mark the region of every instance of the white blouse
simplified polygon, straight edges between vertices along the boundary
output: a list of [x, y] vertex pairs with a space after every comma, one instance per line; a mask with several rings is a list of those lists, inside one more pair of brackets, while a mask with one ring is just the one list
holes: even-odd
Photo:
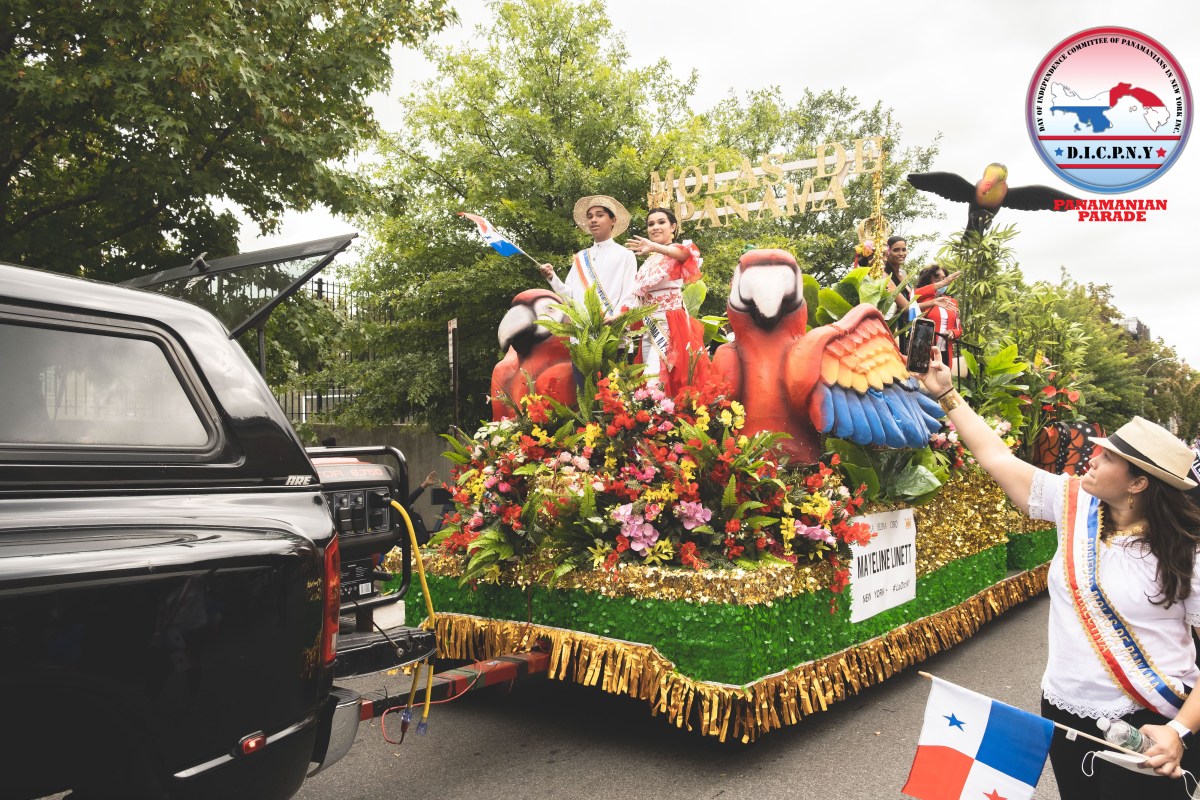
[[[1056, 523], [1059, 546], [1049, 567], [1048, 579], [1050, 602], [1048, 661], [1042, 682], [1043, 695], [1055, 706], [1081, 717], [1113, 719], [1143, 708], [1112, 680], [1081, 624], [1067, 585], [1063, 553], [1065, 501], [1069, 475], [1058, 475], [1037, 469], [1031, 487], [1028, 516]], [[1097, 581], [1113, 608], [1127, 623], [1158, 672], [1180, 691], [1184, 685], [1195, 687], [1200, 677], [1190, 627], [1200, 625], [1200, 556], [1194, 565], [1190, 597], [1167, 608], [1150, 601], [1159, 598], [1156, 579], [1157, 559], [1137, 536], [1118, 536], [1098, 545]]]

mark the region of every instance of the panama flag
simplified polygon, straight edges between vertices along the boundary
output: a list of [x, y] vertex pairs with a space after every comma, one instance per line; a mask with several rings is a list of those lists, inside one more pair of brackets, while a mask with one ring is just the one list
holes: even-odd
[[508, 257], [520, 253], [520, 248], [500, 235], [492, 225], [485, 219], [479, 216], [459, 211], [459, 215], [476, 223], [485, 242], [497, 251], [500, 255]]
[[1054, 729], [1052, 722], [934, 677], [915, 758], [903, 793], [922, 800], [984, 800], [1030, 800], [1047, 757]]

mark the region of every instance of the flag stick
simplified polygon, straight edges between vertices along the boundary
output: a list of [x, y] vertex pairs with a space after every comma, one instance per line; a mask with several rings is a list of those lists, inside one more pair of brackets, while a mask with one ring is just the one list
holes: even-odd
[[540, 267], [542, 263], [535, 259], [514, 243], [514, 246], [520, 254], [524, 256], [532, 262], [537, 266]]
[[[1130, 750], [1110, 742], [1104, 739], [1070, 727], [1060, 723], [1051, 720], [1054, 726], [1065, 731], [1098, 743], [1110, 748], [1132, 755], [1145, 758], [1145, 754]], [[934, 676], [924, 671], [918, 671], [918, 674], [924, 678], [932, 680]]]

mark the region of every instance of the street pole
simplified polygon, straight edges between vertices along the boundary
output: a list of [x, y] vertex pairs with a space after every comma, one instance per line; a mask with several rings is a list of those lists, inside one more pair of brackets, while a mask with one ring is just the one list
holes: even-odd
[[1169, 357], [1162, 357], [1153, 362], [1145, 371], [1143, 375], [1143, 396], [1139, 413], [1139, 416], [1144, 416], [1145, 401], [1148, 390], [1147, 380], [1149, 372], [1157, 365], [1164, 362], [1174, 360]]

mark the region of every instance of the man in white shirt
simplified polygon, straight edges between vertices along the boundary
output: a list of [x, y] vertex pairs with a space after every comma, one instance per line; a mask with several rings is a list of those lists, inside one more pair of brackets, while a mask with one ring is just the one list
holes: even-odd
[[582, 302], [588, 289], [595, 284], [606, 316], [613, 316], [621, 310], [616, 304], [633, 290], [637, 267], [636, 258], [632, 252], [616, 243], [612, 238], [628, 229], [630, 215], [623, 205], [611, 197], [602, 195], [582, 197], [575, 205], [574, 218], [577, 225], [593, 237], [593, 245], [577, 253], [565, 281], [559, 279], [551, 263], [541, 265], [540, 270], [554, 291], [565, 299]]

